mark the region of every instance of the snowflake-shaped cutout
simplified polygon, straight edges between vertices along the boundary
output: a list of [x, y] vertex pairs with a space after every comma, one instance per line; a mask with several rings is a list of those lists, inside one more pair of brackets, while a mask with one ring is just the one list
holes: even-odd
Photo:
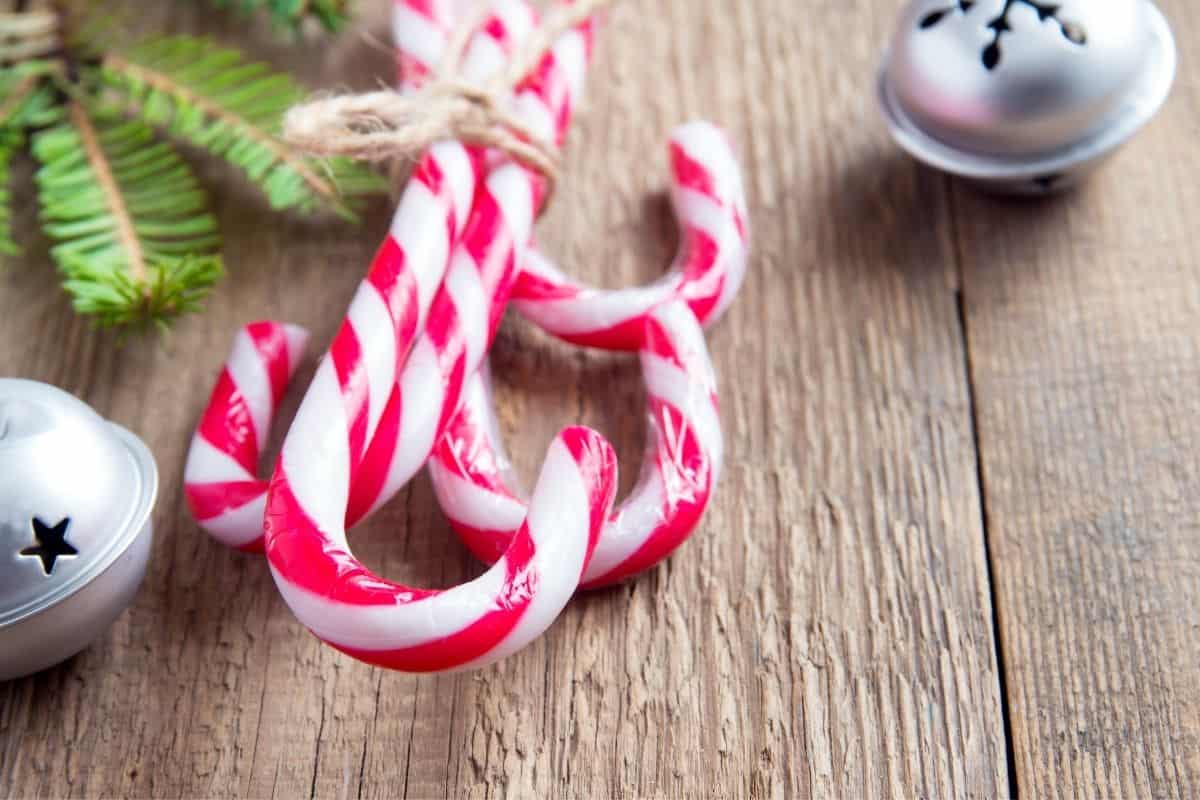
[[[1077, 23], [1059, 17], [1061, 5], [1053, 3], [1045, 3], [1034, 0], [1006, 0], [1003, 10], [998, 15], [987, 22], [986, 27], [992, 31], [992, 40], [981, 53], [982, 62], [989, 71], [997, 68], [1001, 61], [1003, 54], [1001, 46], [1004, 36], [1012, 32], [1009, 16], [1013, 8], [1019, 5], [1024, 5], [1035, 10], [1041, 22], [1057, 24], [1064, 37], [1073, 44], [1081, 46], [1086, 44], [1087, 34], [1083, 27]], [[919, 23], [920, 29], [928, 29], [936, 26], [949, 16], [957, 13], [965, 15], [972, 10], [979, 0], [957, 0], [957, 4], [935, 10], [922, 17]]]

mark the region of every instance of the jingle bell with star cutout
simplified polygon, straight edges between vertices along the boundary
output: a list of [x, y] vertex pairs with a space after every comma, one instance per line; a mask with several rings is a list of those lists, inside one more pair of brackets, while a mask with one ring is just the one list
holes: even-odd
[[0, 379], [0, 682], [40, 671], [77, 653], [105, 632], [130, 603], [145, 573], [152, 536], [150, 515], [157, 491], [157, 470], [150, 452], [134, 434], [106, 421], [80, 400], [47, 384], [15, 379]]
[[1127, 141], [1155, 115], [1168, 96], [1176, 71], [1176, 47], [1167, 21], [1150, 0], [914, 0], [903, 10], [878, 79], [879, 100], [895, 142], [919, 161], [999, 192], [1042, 195], [1074, 184]]

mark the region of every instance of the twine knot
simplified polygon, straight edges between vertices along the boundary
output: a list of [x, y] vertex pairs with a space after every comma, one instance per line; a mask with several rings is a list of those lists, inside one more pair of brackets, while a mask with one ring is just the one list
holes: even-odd
[[415, 91], [406, 93], [390, 90], [326, 97], [290, 108], [283, 120], [283, 137], [289, 144], [319, 156], [345, 156], [362, 160], [383, 161], [396, 158], [414, 159], [436, 142], [450, 138], [497, 149], [546, 178], [552, 188], [558, 178], [559, 149], [510, 108], [514, 90], [543, 59], [560, 35], [581, 23], [612, 0], [579, 0], [571, 5], [555, 8], [510, 58], [505, 67], [483, 82], [472, 82], [462, 74], [463, 58], [469, 40], [491, 11], [491, 2], [479, 2], [469, 20], [454, 30], [441, 63], [431, 80]]

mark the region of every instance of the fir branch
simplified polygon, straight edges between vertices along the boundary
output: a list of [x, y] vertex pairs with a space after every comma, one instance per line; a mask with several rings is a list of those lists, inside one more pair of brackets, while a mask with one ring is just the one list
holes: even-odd
[[288, 150], [284, 144], [264, 129], [256, 126], [247, 117], [243, 117], [197, 94], [190, 89], [175, 82], [165, 74], [154, 72], [131, 63], [119, 55], [111, 54], [104, 59], [104, 66], [146, 86], [151, 89], [173, 97], [180, 107], [193, 107], [214, 120], [218, 124], [240, 129], [250, 141], [266, 149], [272, 157], [299, 174], [315, 193], [326, 198], [332, 198], [336, 193], [335, 187], [316, 173], [302, 157]]
[[155, 143], [153, 131], [141, 121], [114, 118], [71, 100], [66, 121], [34, 136], [32, 149], [41, 166], [36, 174], [44, 230], [56, 242], [51, 250], [78, 311], [96, 316], [101, 325], [124, 325], [142, 322], [165, 324], [168, 319], [195, 308], [222, 273], [215, 219], [206, 211], [206, 200], [192, 172], [168, 143]]
[[263, 64], [245, 62], [237, 52], [217, 47], [206, 40], [189, 37], [174, 37], [147, 41], [125, 54], [106, 53], [100, 68], [103, 82], [126, 97], [136, 113], [143, 119], [216, 154], [243, 170], [265, 193], [272, 208], [313, 212], [325, 208], [347, 217], [354, 217], [345, 199], [384, 190], [383, 180], [362, 166], [343, 158], [319, 162], [286, 145], [278, 136], [282, 113], [305, 94], [287, 75], [273, 73]]

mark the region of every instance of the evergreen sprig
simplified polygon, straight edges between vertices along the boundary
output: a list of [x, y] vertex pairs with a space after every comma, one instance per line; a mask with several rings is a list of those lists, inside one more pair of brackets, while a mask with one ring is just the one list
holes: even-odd
[[383, 189], [382, 179], [354, 162], [337, 158], [319, 162], [303, 155], [286, 145], [278, 136], [283, 113], [306, 94], [289, 76], [272, 72], [263, 64], [246, 62], [236, 51], [220, 48], [201, 38], [181, 36], [150, 40], [122, 53], [108, 53], [101, 62], [101, 80], [108, 88], [128, 99], [131, 110], [144, 120], [209, 151], [238, 167], [265, 192], [272, 208], [312, 212], [324, 207], [351, 218], [354, 199]]
[[[265, 195], [272, 208], [306, 213], [331, 212], [350, 218], [360, 197], [386, 188], [383, 179], [350, 160], [314, 160], [288, 146], [278, 137], [283, 112], [305, 94], [291, 78], [199, 37], [156, 37], [119, 51], [106, 44], [108, 37], [71, 37], [61, 30], [54, 40], [64, 43], [58, 49], [34, 48], [39, 56], [0, 64], [0, 255], [17, 251], [10, 229], [12, 217], [9, 167], [15, 155], [26, 145], [39, 165], [35, 177], [42, 226], [75, 309], [105, 326], [165, 325], [174, 317], [196, 309], [223, 272], [218, 226], [203, 188], [171, 139], [185, 140], [236, 166]], [[269, 2], [272, 10], [322, 14], [317, 9], [344, 9], [345, 3]]]
[[165, 323], [169, 318], [193, 309], [224, 271], [217, 251], [220, 241], [215, 218], [206, 211], [206, 198], [191, 170], [167, 142], [156, 142], [153, 130], [141, 121], [123, 119], [70, 102], [66, 121], [35, 135], [31, 151], [42, 165], [35, 175], [45, 232], [56, 242], [50, 251], [65, 277], [77, 311], [95, 315], [103, 326], [146, 322]]

